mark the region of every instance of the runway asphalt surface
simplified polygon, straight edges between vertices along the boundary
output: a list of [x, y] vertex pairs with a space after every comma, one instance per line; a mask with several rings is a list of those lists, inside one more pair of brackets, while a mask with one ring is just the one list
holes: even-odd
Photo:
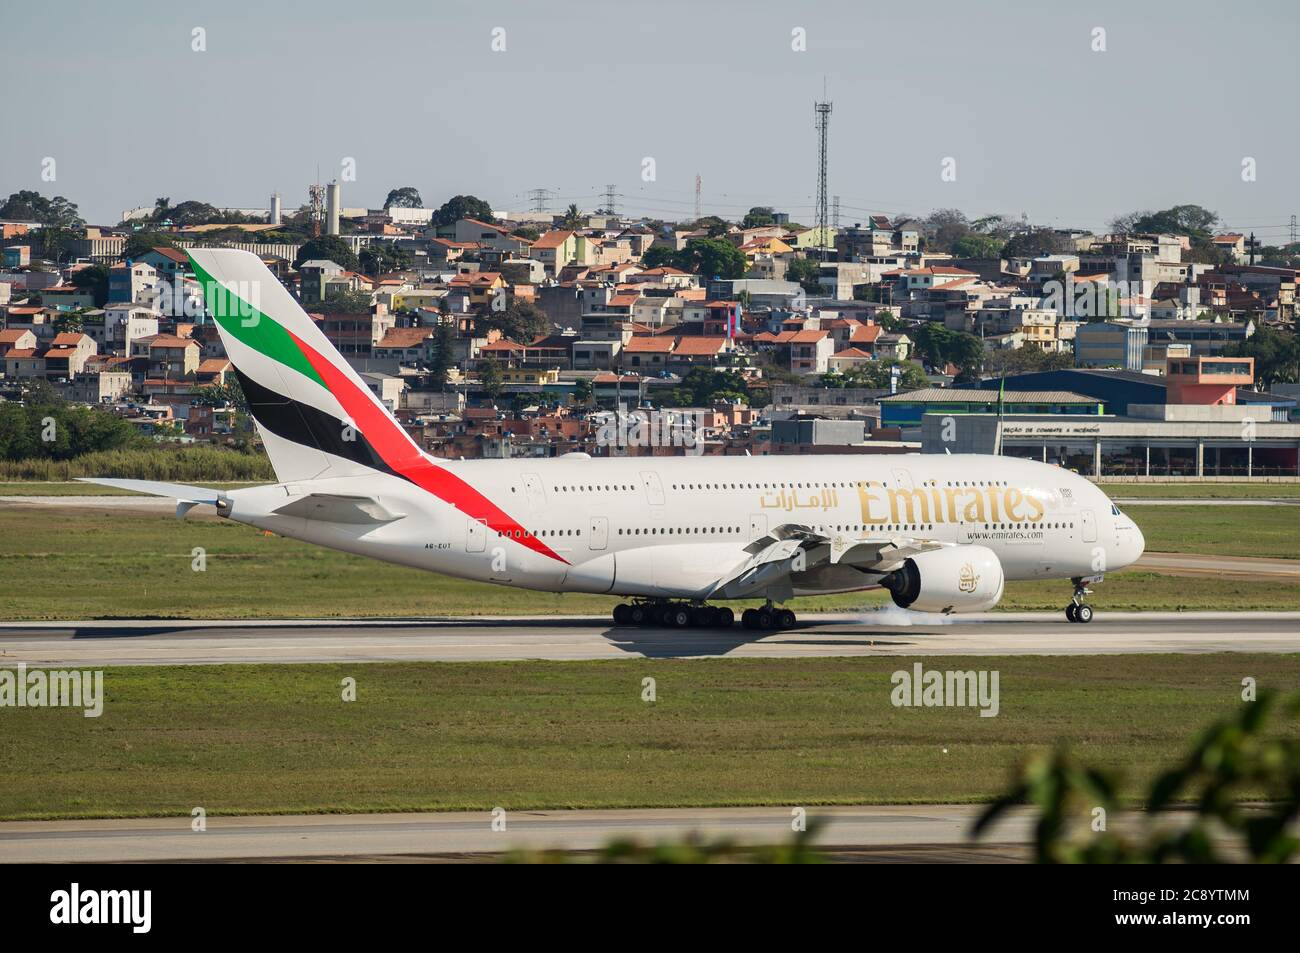
[[1078, 655], [1152, 653], [1300, 652], [1300, 612], [1098, 613], [1091, 625], [1070, 624], [1058, 613], [987, 613], [953, 619], [889, 608], [861, 614], [807, 615], [794, 630], [769, 632], [620, 627], [598, 618], [482, 618], [403, 620], [190, 621], [116, 621], [0, 624], [0, 666], [26, 664], [67, 667], [172, 664], [359, 662], [396, 661], [565, 660], [626, 658], [1007, 655]]
[[[793, 837], [791, 807], [552, 811], [507, 811], [504, 831], [494, 831], [490, 812], [348, 815], [315, 815], [208, 818], [206, 832], [192, 832], [190, 817], [0, 823], [0, 863], [258, 860], [282, 859], [351, 860], [445, 859], [519, 849], [593, 850], [621, 837], [648, 844], [679, 840], [693, 834], [750, 845], [785, 843]], [[867, 848], [880, 859], [960, 860], [990, 862], [1024, 859], [1033, 832], [1029, 812], [1019, 808], [997, 825], [983, 842], [970, 842], [969, 829], [983, 807], [975, 805], [905, 805], [901, 806], [807, 807], [807, 817], [826, 820], [814, 843], [827, 848]]]

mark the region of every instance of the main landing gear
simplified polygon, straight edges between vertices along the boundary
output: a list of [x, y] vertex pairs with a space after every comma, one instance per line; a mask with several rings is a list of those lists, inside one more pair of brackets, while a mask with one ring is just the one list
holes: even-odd
[[731, 608], [663, 602], [635, 602], [617, 605], [613, 612], [613, 623], [622, 626], [645, 626], [658, 625], [674, 628], [732, 628], [736, 619]]
[[[736, 621], [734, 613], [730, 608], [667, 602], [645, 601], [617, 605], [613, 612], [613, 623], [620, 626], [662, 626], [672, 628], [711, 628], [730, 629]], [[795, 626], [797, 621], [795, 614], [790, 609], [778, 608], [769, 603], [762, 607], [745, 610], [741, 618], [743, 627], [750, 630], [769, 630], [788, 629]]]
[[756, 630], [789, 629], [796, 624], [796, 617], [792, 610], [783, 608], [777, 609], [770, 603], [756, 609], [749, 609], [742, 613], [742, 625], [747, 629]]
[[1093, 609], [1083, 602], [1084, 597], [1092, 592], [1086, 586], [1081, 578], [1072, 579], [1074, 586], [1074, 591], [1071, 602], [1067, 606], [1065, 612], [1068, 621], [1072, 623], [1081, 623], [1085, 624], [1091, 622], [1093, 618]]

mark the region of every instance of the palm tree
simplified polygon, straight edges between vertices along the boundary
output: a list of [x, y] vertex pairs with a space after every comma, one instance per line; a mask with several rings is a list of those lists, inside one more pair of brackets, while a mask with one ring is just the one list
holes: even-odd
[[571, 203], [565, 211], [562, 221], [563, 226], [568, 229], [575, 229], [581, 224], [583, 216], [575, 203]]

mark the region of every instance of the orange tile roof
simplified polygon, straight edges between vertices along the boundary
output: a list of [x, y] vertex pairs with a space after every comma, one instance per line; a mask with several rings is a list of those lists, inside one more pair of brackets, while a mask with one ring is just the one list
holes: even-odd
[[415, 327], [417, 328], [390, 328], [375, 347], [384, 348], [408, 349], [419, 346], [436, 332], [433, 328]]
[[679, 338], [673, 351], [674, 355], [693, 356], [705, 356], [718, 354], [725, 346], [727, 339], [723, 337], [684, 336]]
[[533, 244], [533, 249], [546, 249], [557, 248], [569, 240], [575, 233], [571, 230], [553, 230], [545, 233], [538, 238]]
[[623, 347], [624, 352], [633, 353], [672, 353], [675, 341], [669, 337], [645, 336], [634, 336]]

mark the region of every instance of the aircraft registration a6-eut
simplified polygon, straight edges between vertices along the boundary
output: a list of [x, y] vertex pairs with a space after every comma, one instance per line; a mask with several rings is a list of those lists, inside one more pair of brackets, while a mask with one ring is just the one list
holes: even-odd
[[443, 461], [422, 451], [262, 262], [250, 252], [195, 248], [190, 257], [278, 479], [277, 484], [227, 491], [148, 481], [96, 480], [176, 499], [178, 517], [200, 504], [212, 504], [223, 517], [322, 546], [467, 579], [550, 592], [606, 593], [628, 598], [613, 612], [616, 624], [731, 626], [734, 612], [711, 601], [758, 600], [741, 618], [749, 629], [793, 626], [794, 613], [780, 605], [794, 597], [885, 588], [899, 607], [942, 613], [987, 611], [1000, 601], [1006, 580], [1061, 579], [1074, 583], [1066, 614], [1071, 622], [1091, 621], [1085, 588], [1108, 572], [1132, 564], [1144, 550], [1143, 534], [1096, 485], [1064, 469], [1017, 458], [977, 455], [591, 457], [573, 453], [550, 459]]

